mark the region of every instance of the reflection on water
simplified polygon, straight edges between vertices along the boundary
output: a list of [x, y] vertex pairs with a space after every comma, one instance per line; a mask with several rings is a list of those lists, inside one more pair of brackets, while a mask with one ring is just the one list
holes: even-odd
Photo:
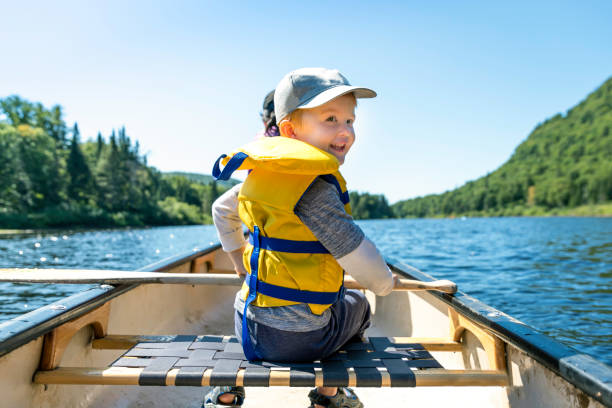
[[[602, 361], [612, 365], [612, 219], [578, 218], [493, 218], [489, 219], [422, 220], [390, 220], [360, 221], [360, 225], [388, 258], [410, 264], [438, 278], [456, 280], [461, 290], [565, 343], [591, 354]], [[0, 236], [0, 267], [25, 267], [109, 269], [136, 269], [167, 257], [207, 246], [217, 240], [213, 226], [195, 226], [79, 232], [66, 231], [43, 234]], [[2, 321], [65, 296], [87, 286], [0, 284]]]

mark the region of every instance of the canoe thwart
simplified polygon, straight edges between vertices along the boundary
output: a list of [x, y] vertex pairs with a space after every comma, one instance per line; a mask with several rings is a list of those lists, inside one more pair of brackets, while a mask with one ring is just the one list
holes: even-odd
[[445, 370], [441, 365], [421, 344], [398, 341], [398, 338], [372, 337], [363, 342], [353, 342], [346, 345], [339, 351], [325, 360], [305, 363], [289, 363], [262, 361], [250, 362], [244, 356], [241, 345], [235, 337], [180, 335], [175, 336], [153, 336], [129, 349], [108, 367], [101, 368], [61, 367], [54, 370], [37, 372], [33, 380], [40, 384], [88, 384], [170, 386], [204, 386], [219, 385], [312, 387], [317, 386], [388, 387], [436, 386], [455, 385], [460, 386], [487, 385], [496, 386], [507, 385], [507, 374], [502, 370]]
[[[211, 269], [210, 258], [202, 257], [196, 258], [195, 263], [190, 266], [190, 273], [175, 273], [113, 270], [88, 270], [52, 269], [0, 268], [0, 282], [40, 283], [103, 284], [180, 284], [203, 285], [221, 285], [238, 286], [242, 285], [243, 279], [235, 274], [224, 270]], [[457, 292], [457, 285], [451, 281], [445, 280], [439, 280], [426, 282], [401, 278], [397, 280], [394, 290], [404, 290], [413, 291], [434, 290], [452, 294]], [[367, 289], [351, 277], [347, 275], [344, 280], [345, 287], [349, 289]], [[205, 273], [191, 273], [193, 272], [207, 272]]]

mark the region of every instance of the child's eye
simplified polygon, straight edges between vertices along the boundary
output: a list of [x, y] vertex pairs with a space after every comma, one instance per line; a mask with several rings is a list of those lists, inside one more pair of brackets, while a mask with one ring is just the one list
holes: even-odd
[[354, 121], [353, 119], [349, 119], [345, 122], [349, 125], [351, 125], [355, 122]]
[[330, 117], [326, 118], [326, 121], [331, 122], [336, 122], [337, 120], [338, 119], [334, 116], [328, 116]]

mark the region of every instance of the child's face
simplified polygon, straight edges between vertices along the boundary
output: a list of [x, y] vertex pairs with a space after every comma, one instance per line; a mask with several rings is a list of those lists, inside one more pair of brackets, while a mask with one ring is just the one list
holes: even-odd
[[342, 165], [344, 163], [345, 157], [355, 140], [355, 134], [353, 126], [355, 119], [355, 111], [356, 102], [353, 94], [348, 94], [336, 98], [318, 107], [309, 109], [304, 109], [302, 113], [300, 126], [296, 126], [294, 130], [296, 139], [310, 144], [335, 156]]

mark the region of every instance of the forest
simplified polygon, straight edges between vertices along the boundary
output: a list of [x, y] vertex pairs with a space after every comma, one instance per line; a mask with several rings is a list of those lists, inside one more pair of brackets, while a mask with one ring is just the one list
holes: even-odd
[[95, 140], [82, 142], [77, 123], [70, 127], [65, 123], [61, 106], [57, 105], [47, 109], [40, 103], [32, 103], [15, 95], [0, 100], [0, 229], [73, 227], [78, 226], [97, 227], [198, 224], [211, 222], [210, 210], [212, 203], [228, 186], [219, 186], [214, 182], [205, 183], [191, 180], [183, 175], [166, 175], [147, 165], [146, 157], [140, 153], [138, 142], [133, 143], [123, 127], [104, 138], [99, 132]]
[[[488, 216], [570, 214], [592, 215], [595, 208], [603, 209], [603, 215], [612, 215], [612, 152], [612, 78], [609, 79], [583, 101], [563, 114], [558, 114], [536, 126], [527, 139], [518, 146], [509, 160], [493, 172], [451, 191], [398, 202], [391, 207], [397, 217], [431, 217], [463, 215]], [[584, 207], [583, 213], [577, 210]]]

